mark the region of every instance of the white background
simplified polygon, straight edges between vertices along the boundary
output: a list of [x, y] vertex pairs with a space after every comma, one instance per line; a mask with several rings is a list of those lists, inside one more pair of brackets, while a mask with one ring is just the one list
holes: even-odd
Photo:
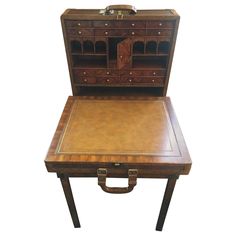
[[[193, 160], [192, 169], [189, 176], [181, 176], [177, 183], [165, 224], [163, 233], [154, 231], [166, 180], [138, 180], [138, 185], [132, 193], [125, 195], [110, 195], [103, 192], [97, 185], [97, 179], [73, 179], [71, 182], [82, 228], [74, 230], [60, 183], [55, 174], [47, 172], [43, 161], [67, 97], [71, 92], [67, 65], [59, 17], [66, 8], [103, 8], [107, 5], [124, 3], [122, 2], [109, 0], [105, 1], [53, 0], [32, 1], [28, 0], [14, 1], [9, 0], [0, 2], [0, 112], [0, 220], [0, 235], [82, 235], [177, 235], [213, 235], [217, 233], [225, 235], [236, 235], [235, 222], [236, 200], [235, 187], [236, 174], [235, 105], [236, 98], [235, 87], [235, 53], [235, 11], [232, 5], [233, 1], [201, 1], [197, 0], [187, 1], [182, 0], [130, 1], [125, 3], [135, 5], [137, 9], [173, 8], [181, 15], [181, 19], [169, 87], [168, 94], [171, 98]], [[114, 180], [109, 183], [125, 185], [127, 180]]]

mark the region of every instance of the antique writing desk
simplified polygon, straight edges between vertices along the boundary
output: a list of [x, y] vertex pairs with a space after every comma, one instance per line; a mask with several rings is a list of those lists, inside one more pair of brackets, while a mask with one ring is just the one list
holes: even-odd
[[[48, 172], [56, 172], [61, 181], [73, 222], [75, 227], [80, 227], [79, 221], [68, 177], [98, 177], [98, 183], [105, 192], [112, 193], [127, 193], [133, 190], [137, 182], [137, 178], [167, 178], [168, 180], [156, 228], [158, 230], [162, 230], [164, 222], [176, 181], [178, 177], [189, 173], [191, 166], [191, 160], [169, 98], [165, 97], [178, 26], [179, 17], [174, 10], [136, 11], [134, 7], [123, 5], [109, 6], [105, 11], [95, 10], [68, 10], [61, 16], [73, 94], [68, 98], [45, 161]], [[127, 187], [110, 187], [106, 185], [106, 177], [128, 178]]]

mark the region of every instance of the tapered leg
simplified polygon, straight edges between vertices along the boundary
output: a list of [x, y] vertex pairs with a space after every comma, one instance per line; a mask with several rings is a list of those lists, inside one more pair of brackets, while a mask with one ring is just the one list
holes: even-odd
[[61, 182], [64, 192], [66, 199], [70, 212], [73, 222], [75, 228], [79, 228], [80, 226], [80, 224], [76, 209], [72, 192], [68, 176], [62, 175], [57, 176], [60, 178]]
[[161, 207], [157, 223], [156, 228], [156, 230], [161, 231], [163, 231], [162, 230], [165, 220], [168, 209], [171, 199], [173, 192], [175, 187], [176, 181], [178, 178], [178, 176], [176, 176], [168, 178], [168, 180], [165, 191]]

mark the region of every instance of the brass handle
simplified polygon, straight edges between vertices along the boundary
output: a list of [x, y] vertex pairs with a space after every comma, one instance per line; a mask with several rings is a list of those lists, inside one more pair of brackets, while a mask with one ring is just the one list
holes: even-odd
[[128, 187], [110, 187], [106, 186], [107, 169], [103, 168], [99, 168], [97, 171], [98, 179], [98, 184], [102, 189], [104, 191], [108, 193], [111, 193], [118, 194], [131, 192], [136, 185], [137, 181], [138, 170], [136, 169], [129, 169], [128, 172]]
[[135, 7], [131, 5], [111, 5], [105, 8], [105, 13], [106, 15], [110, 15], [114, 13], [114, 11], [117, 11], [120, 15], [120, 13], [125, 14], [126, 14], [126, 12], [129, 14], [136, 14], [137, 11]]

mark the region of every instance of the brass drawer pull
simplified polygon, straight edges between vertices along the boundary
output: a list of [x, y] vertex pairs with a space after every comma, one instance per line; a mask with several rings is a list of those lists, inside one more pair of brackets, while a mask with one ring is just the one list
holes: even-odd
[[103, 168], [99, 168], [97, 171], [98, 179], [98, 184], [102, 189], [104, 191], [108, 193], [111, 193], [118, 194], [131, 192], [136, 185], [137, 184], [137, 180], [138, 170], [136, 169], [129, 169], [128, 172], [128, 187], [110, 187], [106, 186], [107, 169]]

